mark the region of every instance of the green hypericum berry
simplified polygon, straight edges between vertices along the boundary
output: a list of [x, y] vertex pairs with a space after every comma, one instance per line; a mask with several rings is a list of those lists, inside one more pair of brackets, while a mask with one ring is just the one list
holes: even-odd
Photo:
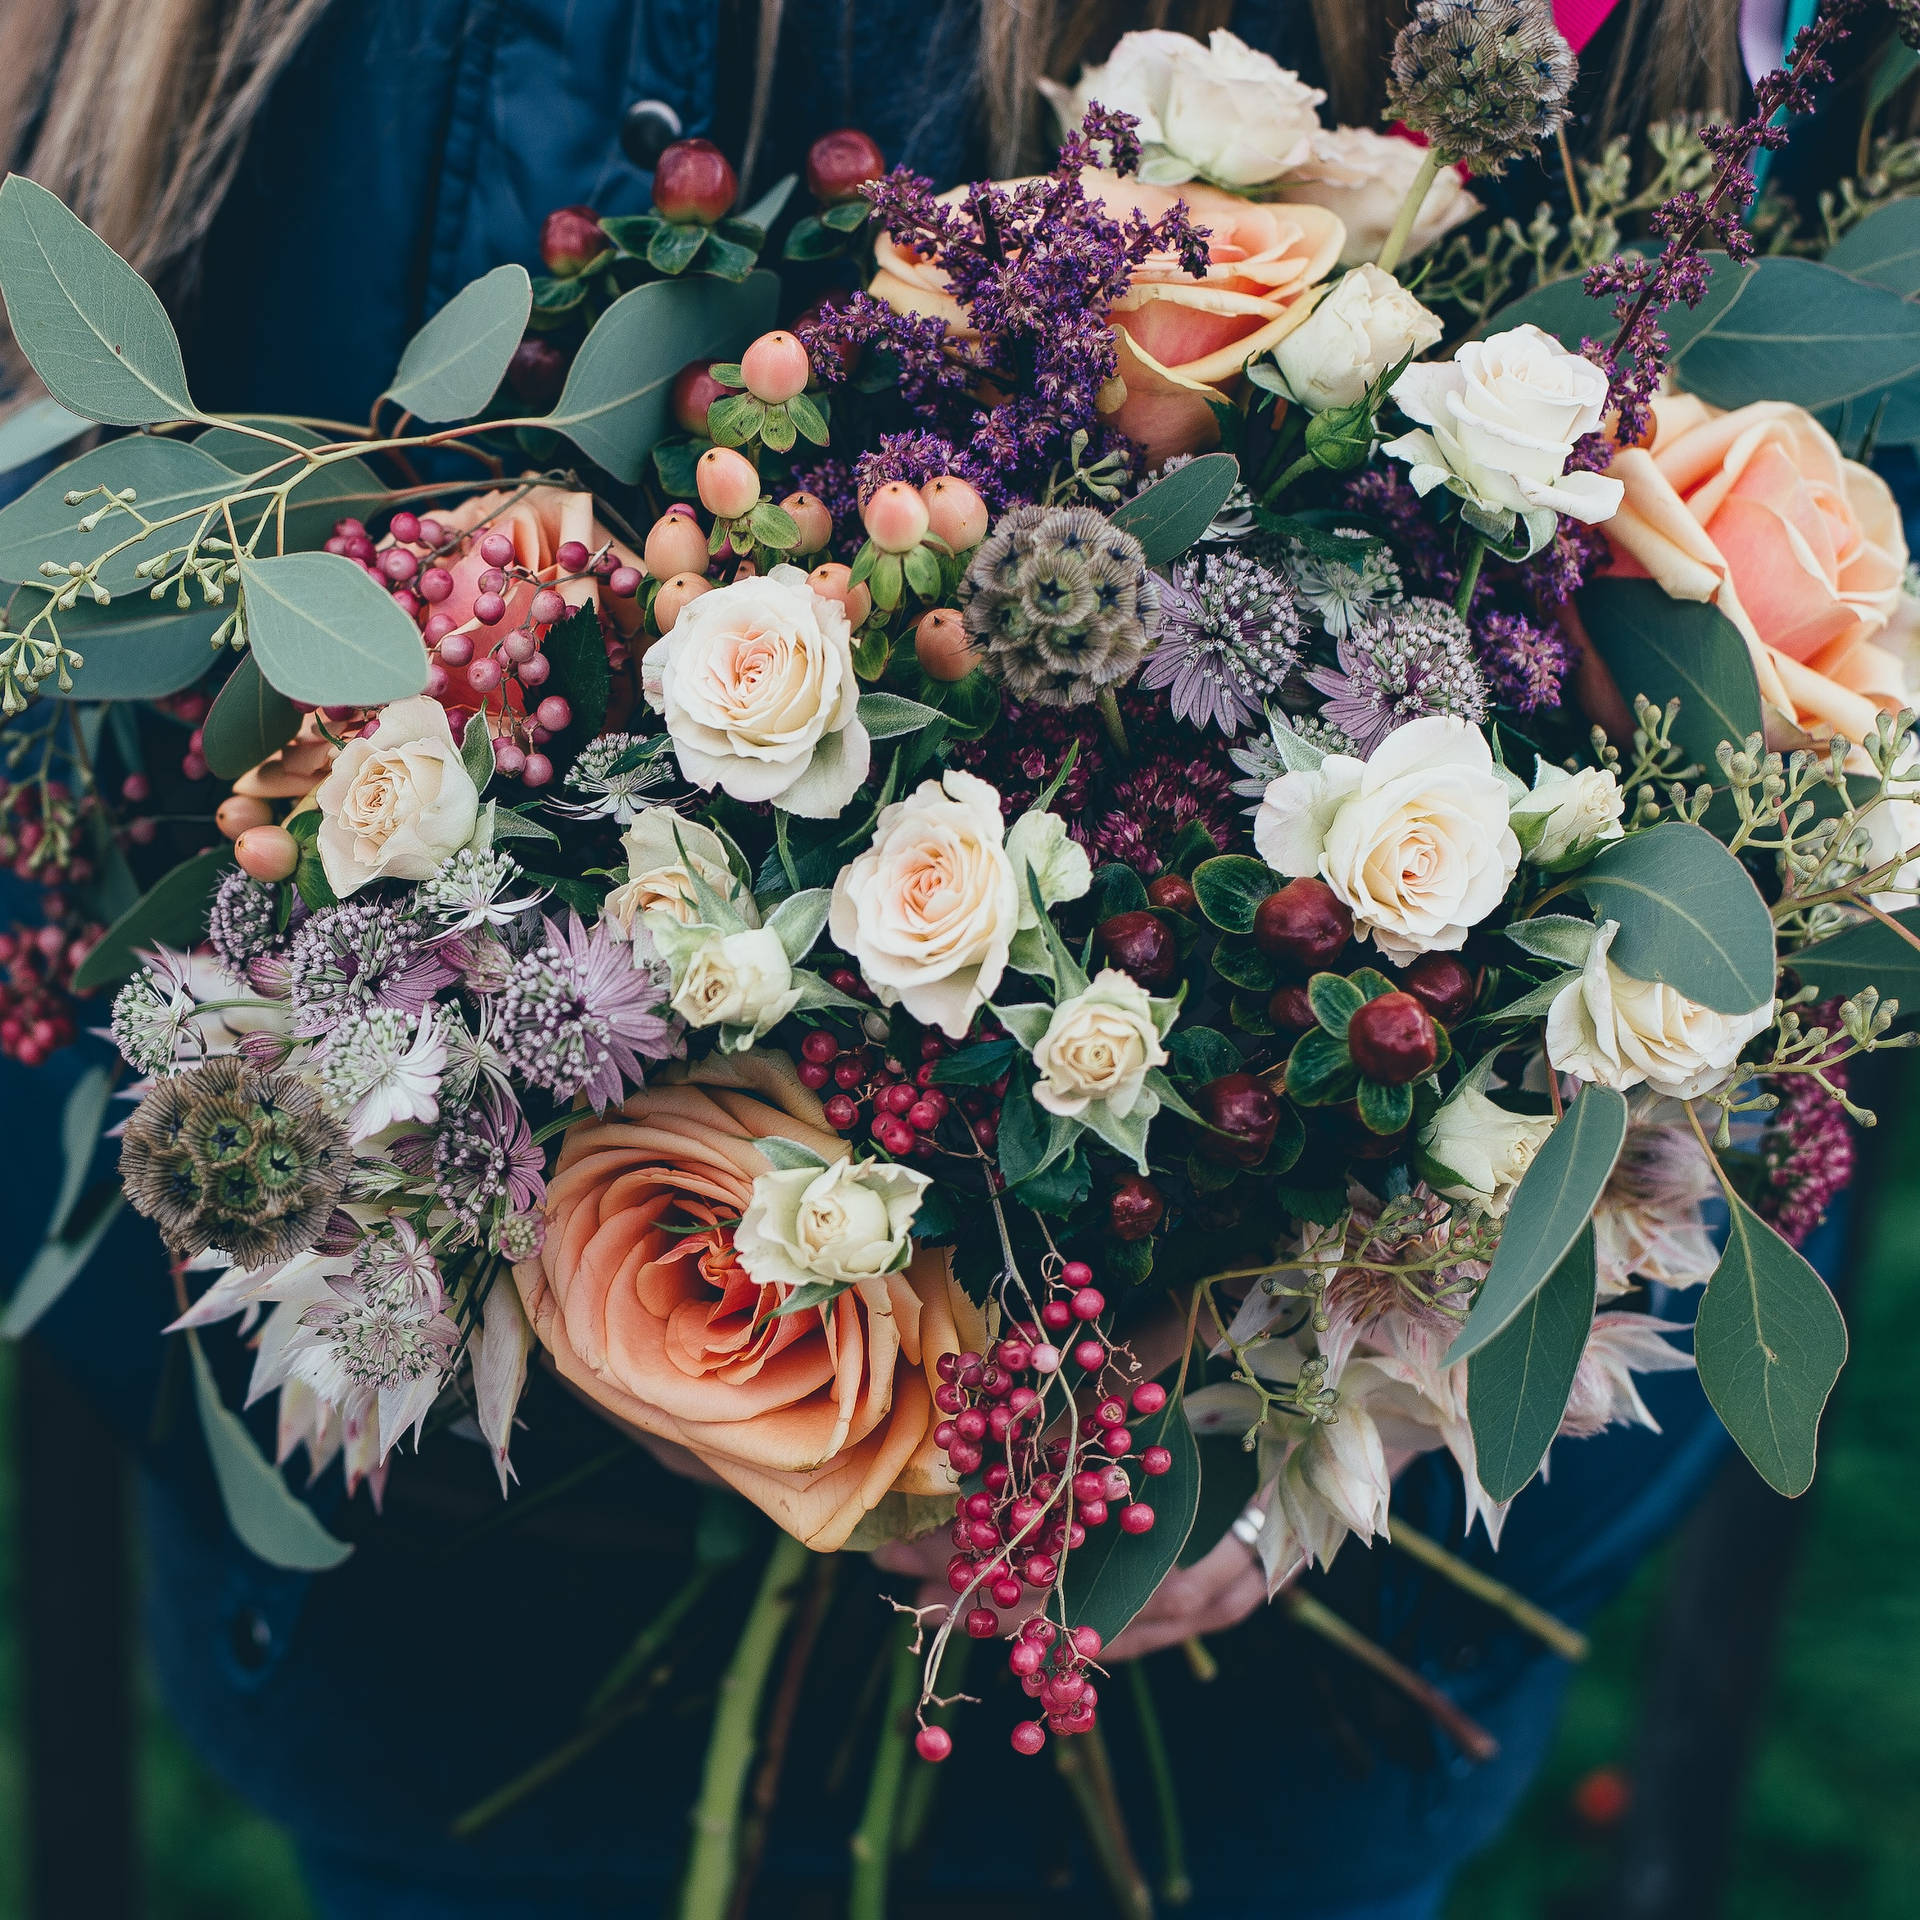
[[1423, 0], [1393, 45], [1387, 112], [1425, 135], [1440, 154], [1482, 173], [1499, 174], [1508, 161], [1528, 156], [1564, 122], [1577, 64], [1571, 48], [1556, 29], [1547, 0]]

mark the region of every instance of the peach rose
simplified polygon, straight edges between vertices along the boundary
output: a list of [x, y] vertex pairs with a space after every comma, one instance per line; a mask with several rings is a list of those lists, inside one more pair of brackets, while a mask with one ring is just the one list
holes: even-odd
[[267, 800], [304, 799], [325, 780], [339, 751], [322, 727], [320, 717], [315, 711], [304, 714], [295, 738], [234, 781], [232, 791], [242, 796]]
[[1836, 732], [1856, 742], [1870, 734], [1877, 710], [1896, 710], [1908, 697], [1900, 660], [1876, 642], [1899, 607], [1907, 550], [1899, 512], [1888, 486], [1866, 466], [1845, 459], [1831, 436], [1802, 407], [1762, 401], [1725, 413], [1690, 395], [1668, 395], [1656, 400], [1651, 444], [1619, 450], [1609, 471], [1626, 486], [1622, 506], [1604, 528], [1615, 574], [1654, 578], [1673, 598], [1715, 602], [1747, 638], [1779, 747]]
[[771, 1164], [754, 1142], [779, 1134], [834, 1160], [848, 1151], [784, 1054], [762, 1049], [670, 1071], [603, 1118], [584, 1117], [566, 1133], [549, 1191], [544, 1249], [514, 1271], [534, 1332], [567, 1382], [618, 1422], [681, 1445], [812, 1549], [836, 1551], [887, 1493], [949, 1495], [957, 1484], [931, 1437], [940, 1355], [984, 1346], [987, 1326], [953, 1279], [945, 1249], [921, 1248], [904, 1271], [855, 1281], [824, 1306], [773, 1317], [786, 1287], [755, 1284], [734, 1253], [733, 1228]]
[[[1311, 204], [1256, 204], [1200, 183], [1165, 187], [1091, 171], [1083, 176], [1087, 192], [1119, 219], [1136, 209], [1151, 222], [1184, 200], [1196, 224], [1210, 234], [1211, 266], [1197, 282], [1169, 255], [1152, 258], [1134, 271], [1131, 285], [1110, 313], [1121, 359], [1108, 410], [1115, 424], [1145, 448], [1150, 465], [1215, 445], [1220, 433], [1208, 402], [1236, 396], [1247, 360], [1267, 352], [1311, 312], [1310, 294], [1339, 260], [1346, 234], [1338, 215]], [[883, 234], [876, 246], [876, 275], [869, 290], [899, 310], [937, 315], [961, 332], [968, 325], [937, 264], [902, 250]], [[957, 204], [964, 188], [942, 197]]]

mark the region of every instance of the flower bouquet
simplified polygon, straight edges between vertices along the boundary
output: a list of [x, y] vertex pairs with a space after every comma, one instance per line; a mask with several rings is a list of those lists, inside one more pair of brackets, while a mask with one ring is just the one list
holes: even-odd
[[[535, 1363], [634, 1437], [764, 1509], [782, 1532], [740, 1659], [760, 1676], [796, 1558], [939, 1532], [952, 1595], [906, 1646], [918, 1754], [950, 1752], [949, 1639], [997, 1639], [1033, 1708], [1010, 1732], [1022, 1754], [1095, 1726], [1104, 1653], [1165, 1578], [1235, 1523], [1272, 1590], [1386, 1528], [1393, 1472], [1443, 1447], [1491, 1537], [1556, 1440], [1650, 1418], [1634, 1375], [1692, 1365], [1729, 1431], [1775, 1488], [1803, 1491], [1846, 1330], [1798, 1245], [1850, 1171], [1848, 1064], [1891, 1044], [1918, 945], [1905, 538], [1867, 445], [1920, 433], [1920, 317], [1904, 298], [1913, 202], [1860, 187], [1814, 253], [1776, 217], [1764, 255], [1741, 218], [1850, 9], [1823, 11], [1741, 125], [1660, 140], [1662, 203], [1631, 204], [1619, 150], [1568, 179], [1575, 224], [1494, 222], [1466, 189], [1555, 139], [1575, 63], [1536, 0], [1423, 0], [1393, 54], [1393, 134], [1319, 127], [1316, 94], [1228, 36], [1135, 35], [1069, 94], [1052, 172], [938, 195], [850, 133], [822, 142], [800, 219], [785, 183], [743, 212], [725, 158], [696, 140], [664, 156], [647, 216], [553, 215], [538, 277], [501, 265], [427, 321], [363, 429], [202, 411], [159, 300], [55, 198], [17, 176], [0, 188], [0, 281], [17, 345], [48, 388], [29, 429], [117, 428], [0, 511], [8, 855], [45, 889], [43, 925], [11, 934], [3, 1045], [33, 1063], [74, 1035], [72, 999], [109, 989], [122, 1077], [87, 1073], [68, 1106], [75, 1174], [7, 1324], [31, 1325], [127, 1203], [166, 1239], [201, 1417], [234, 1528], [266, 1560], [318, 1570], [348, 1554], [220, 1398], [208, 1330], [237, 1322], [278, 1447], [379, 1496], [403, 1441], [480, 1439], [510, 1494], [516, 1406]], [[754, 1695], [716, 1727], [689, 1899], [722, 1898]], [[1703, 1288], [1690, 1357], [1637, 1290]], [[84, 1165], [113, 1100], [125, 1100], [117, 1181], [89, 1195]], [[1614, 251], [1646, 212], [1663, 252]]]

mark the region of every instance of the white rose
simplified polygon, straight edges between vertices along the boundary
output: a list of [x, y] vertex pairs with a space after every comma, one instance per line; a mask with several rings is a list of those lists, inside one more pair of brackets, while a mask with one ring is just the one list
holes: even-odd
[[749, 891], [737, 885], [724, 842], [713, 830], [666, 807], [650, 807], [638, 814], [622, 836], [628, 879], [606, 896], [602, 916], [626, 936], [636, 919], [662, 913], [685, 925], [699, 919], [692, 876], [696, 874], [752, 926], [759, 925], [759, 911]]
[[1578, 864], [1599, 846], [1623, 838], [1624, 795], [1613, 772], [1589, 767], [1571, 773], [1542, 759], [1538, 762], [1534, 785], [1527, 797], [1514, 804], [1512, 818], [1529, 862], [1551, 869]]
[[834, 943], [856, 958], [863, 977], [885, 1005], [902, 1004], [914, 1018], [958, 1038], [965, 1034], [974, 1012], [998, 987], [1021, 912], [1015, 869], [1006, 852], [999, 797], [992, 785], [966, 772], [950, 771], [881, 811], [872, 844], [842, 871], [834, 885], [828, 925]]
[[869, 772], [870, 738], [857, 716], [859, 690], [851, 660], [850, 630], [843, 605], [814, 593], [801, 569], [783, 565], [703, 594], [682, 611], [671, 632], [648, 649], [642, 660], [643, 685], [650, 705], [664, 716], [684, 778], [709, 792], [716, 786], [745, 803], [772, 802], [791, 815], [832, 819], [846, 805]]
[[1402, 288], [1396, 278], [1371, 264], [1348, 271], [1318, 302], [1309, 317], [1282, 340], [1273, 356], [1294, 398], [1312, 413], [1359, 403], [1372, 382], [1403, 359], [1436, 344], [1445, 330], [1441, 321]]
[[790, 1013], [800, 998], [790, 961], [776, 932], [761, 928], [724, 934], [707, 927], [689, 928], [670, 918], [656, 929], [656, 942], [673, 973], [672, 1007], [692, 1028], [731, 1027], [751, 1029], [743, 1044], [759, 1037]]
[[431, 698], [416, 696], [386, 706], [373, 732], [353, 740], [342, 749], [316, 796], [322, 818], [316, 841], [325, 874], [335, 894], [343, 898], [372, 881], [389, 878], [416, 881], [430, 879], [448, 857], [471, 841], [479, 816], [479, 793], [463, 762], [443, 707]]
[[1148, 1094], [1144, 1084], [1148, 1071], [1168, 1063], [1148, 992], [1124, 971], [1103, 969], [1085, 991], [1059, 1003], [1031, 1055], [1040, 1077], [1033, 1090], [1035, 1100], [1049, 1112], [1076, 1117], [1092, 1103], [1101, 1102], [1116, 1119], [1126, 1119]]
[[[1406, 138], [1361, 127], [1340, 127], [1315, 131], [1308, 158], [1288, 173], [1283, 199], [1323, 206], [1344, 222], [1347, 237], [1340, 263], [1350, 266], [1377, 258], [1427, 151]], [[1442, 166], [1429, 189], [1402, 256], [1410, 260], [1481, 210], [1479, 202], [1466, 189], [1457, 167]]]
[[1460, 949], [1469, 930], [1498, 907], [1519, 865], [1520, 845], [1508, 821], [1508, 795], [1480, 730], [1455, 716], [1437, 715], [1415, 719], [1391, 733], [1366, 762], [1335, 753], [1313, 771], [1285, 773], [1268, 786], [1253, 823], [1256, 847], [1269, 866], [1288, 876], [1319, 874], [1353, 913], [1358, 936], [1371, 936], [1389, 961], [1402, 965], [1427, 951]]
[[1495, 1217], [1504, 1216], [1516, 1187], [1550, 1132], [1554, 1122], [1547, 1116], [1532, 1117], [1506, 1111], [1472, 1084], [1463, 1084], [1434, 1114], [1419, 1138], [1422, 1148], [1457, 1181], [1439, 1185], [1437, 1190], [1448, 1198], [1466, 1202]]
[[827, 1167], [769, 1171], [758, 1175], [733, 1237], [736, 1256], [755, 1282], [764, 1286], [841, 1285], [876, 1278], [905, 1266], [911, 1254], [910, 1229], [931, 1178], [915, 1170], [880, 1160], [856, 1160], [838, 1159]]
[[1325, 94], [1226, 30], [1215, 29], [1206, 47], [1185, 34], [1158, 29], [1123, 35], [1106, 64], [1085, 69], [1071, 93], [1052, 82], [1041, 82], [1067, 130], [1077, 130], [1090, 103], [1133, 114], [1146, 155], [1139, 176], [1157, 184], [1179, 184], [1198, 175], [1230, 190], [1268, 184], [1307, 159]]
[[1606, 520], [1617, 510], [1624, 491], [1621, 481], [1596, 473], [1563, 471], [1577, 439], [1599, 429], [1607, 400], [1608, 382], [1603, 370], [1530, 323], [1459, 347], [1451, 362], [1415, 363], [1396, 381], [1391, 394], [1404, 412], [1424, 428], [1386, 444], [1385, 453], [1410, 463], [1410, 481], [1421, 495], [1442, 485], [1482, 511], [1520, 514], [1554, 511], [1591, 524]]
[[1775, 1003], [1771, 998], [1748, 1013], [1728, 1016], [1689, 999], [1666, 984], [1641, 980], [1623, 972], [1608, 957], [1619, 923], [1607, 920], [1599, 927], [1583, 970], [1552, 1002], [1546, 1022], [1547, 1055], [1552, 1066], [1579, 1079], [1623, 1091], [1643, 1084], [1674, 1099], [1690, 1100], [1723, 1083], [1746, 1043], [1773, 1022]]
[[[1083, 897], [1091, 887], [1091, 864], [1086, 849], [1068, 835], [1066, 822], [1058, 814], [1029, 810], [1016, 821], [1006, 835], [1006, 851], [1018, 877], [1026, 869], [1032, 872], [1044, 904], [1051, 906]], [[1020, 877], [1020, 925], [1038, 928], [1039, 914]]]

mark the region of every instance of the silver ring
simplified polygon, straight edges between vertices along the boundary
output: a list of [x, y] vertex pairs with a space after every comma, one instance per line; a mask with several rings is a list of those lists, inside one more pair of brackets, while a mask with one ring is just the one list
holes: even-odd
[[1230, 1530], [1233, 1536], [1250, 1550], [1258, 1552], [1258, 1544], [1264, 1525], [1264, 1514], [1259, 1508], [1250, 1505], [1239, 1514], [1233, 1522]]

